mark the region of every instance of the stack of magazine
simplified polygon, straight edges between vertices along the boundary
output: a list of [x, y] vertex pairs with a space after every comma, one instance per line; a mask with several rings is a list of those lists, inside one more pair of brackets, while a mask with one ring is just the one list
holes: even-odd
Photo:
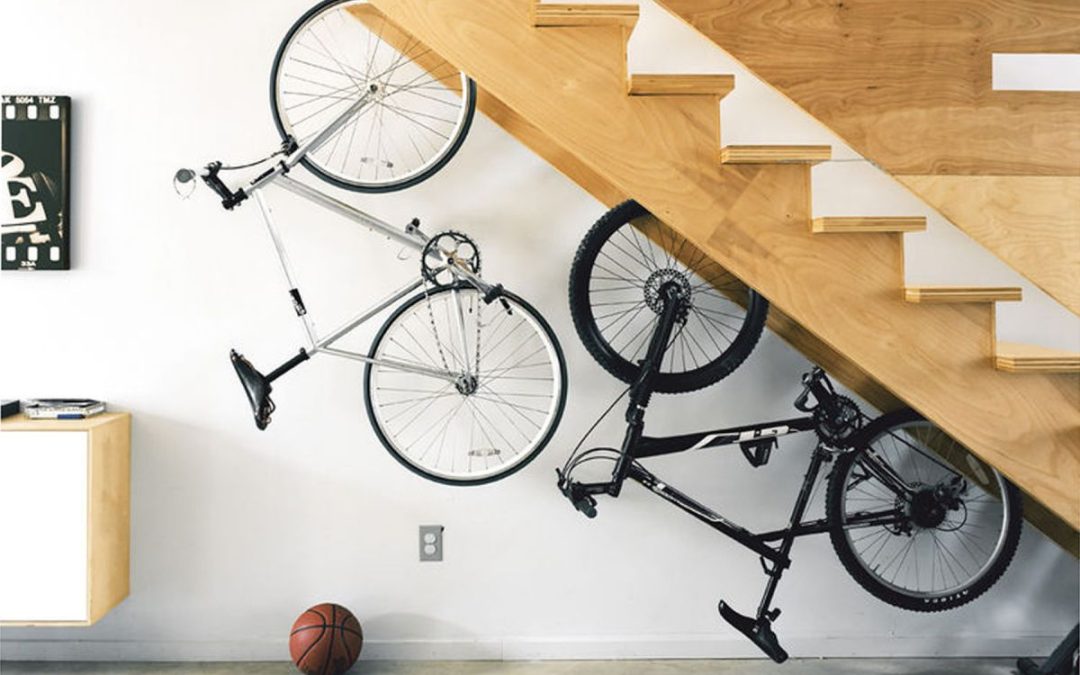
[[105, 402], [88, 399], [31, 399], [22, 401], [23, 411], [27, 417], [34, 419], [83, 419], [101, 413], [105, 411]]

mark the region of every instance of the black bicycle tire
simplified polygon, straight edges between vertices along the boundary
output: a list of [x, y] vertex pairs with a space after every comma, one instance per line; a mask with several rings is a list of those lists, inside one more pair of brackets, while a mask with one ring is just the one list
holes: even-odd
[[[572, 264], [568, 291], [571, 316], [578, 335], [587, 351], [606, 371], [625, 383], [631, 383], [636, 380], [641, 367], [624, 358], [606, 343], [595, 320], [589, 298], [590, 270], [604, 244], [617, 229], [631, 220], [648, 214], [647, 210], [634, 200], [628, 200], [614, 207], [603, 215], [589, 230], [581, 241]], [[678, 373], [659, 373], [656, 379], [655, 391], [663, 393], [689, 392], [709, 386], [728, 376], [746, 360], [760, 339], [768, 314], [768, 300], [749, 288], [747, 313], [736, 339], [719, 357], [697, 369]]]
[[[365, 365], [364, 381], [364, 391], [365, 407], [370, 425], [380, 442], [393, 458], [410, 471], [424, 478], [440, 484], [466, 487], [486, 484], [507, 478], [529, 465], [544, 450], [558, 428], [565, 408], [568, 387], [566, 361], [561, 345], [546, 319], [529, 303], [513, 293], [503, 290], [502, 294], [530, 313], [551, 341], [557, 357], [561, 383], [558, 406], [550, 428], [541, 441], [526, 458], [505, 471], [477, 479], [453, 480], [427, 472], [411, 463], [394, 449], [377, 422], [370, 394], [371, 389], [372, 363]], [[421, 292], [408, 299], [395, 309], [379, 329], [369, 349], [369, 357], [374, 358], [381, 342], [395, 321], [415, 304], [426, 301], [429, 296], [455, 289], [474, 288], [470, 284], [462, 282], [437, 288], [426, 294]]]
[[[400, 183], [376, 186], [359, 185], [342, 180], [324, 171], [306, 156], [299, 162], [314, 175], [325, 182], [349, 191], [372, 194], [395, 192], [414, 186], [430, 178], [444, 167], [457, 154], [470, 130], [475, 114], [477, 98], [477, 88], [474, 80], [467, 78], [468, 96], [469, 104], [461, 129], [449, 150], [442, 158], [426, 171]], [[356, 1], [354, 0], [323, 0], [306, 12], [292, 25], [279, 46], [272, 65], [269, 90], [272, 115], [274, 123], [283, 142], [289, 138], [278, 105], [276, 86], [279, 72], [286, 48], [296, 33], [314, 16], [331, 6]]]
[[982, 595], [1000, 579], [1012, 561], [1019, 544], [1022, 520], [1021, 493], [1012, 483], [1004, 478], [1006, 505], [1010, 519], [1005, 544], [987, 572], [970, 587], [944, 597], [927, 598], [906, 594], [884, 585], [861, 565], [845, 534], [842, 521], [844, 484], [849, 468], [870, 441], [894, 426], [926, 420], [923, 416], [911, 409], [905, 408], [882, 415], [867, 425], [852, 443], [854, 449], [838, 458], [829, 478], [826, 494], [826, 513], [832, 545], [844, 568], [864, 589], [879, 599], [891, 605], [912, 611], [929, 613], [949, 610], [969, 603]]

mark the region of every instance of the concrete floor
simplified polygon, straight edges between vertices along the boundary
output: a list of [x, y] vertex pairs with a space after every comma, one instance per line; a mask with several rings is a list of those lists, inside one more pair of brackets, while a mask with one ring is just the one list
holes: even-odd
[[[989, 659], [815, 659], [811, 660], [792, 660], [779, 667], [767, 661], [688, 661], [487, 662], [401, 662], [375, 661], [361, 662], [349, 671], [349, 675], [704, 675], [763, 675], [767, 673], [777, 675], [1006, 675], [1016, 673], [1015, 660]], [[295, 675], [298, 671], [287, 663], [115, 663], [58, 663], [0, 662], [1, 675], [42, 675], [65, 674], [108, 675]]]

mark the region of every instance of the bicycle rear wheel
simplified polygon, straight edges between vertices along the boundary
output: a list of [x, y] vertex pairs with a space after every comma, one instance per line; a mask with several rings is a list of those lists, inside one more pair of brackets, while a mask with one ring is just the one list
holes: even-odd
[[[470, 285], [458, 284], [418, 294], [398, 308], [379, 331], [369, 353], [374, 360], [365, 370], [365, 403], [375, 433], [391, 455], [411, 471], [436, 482], [458, 485], [482, 484], [507, 477], [527, 465], [547, 444], [559, 423], [565, 403], [567, 369], [559, 343], [545, 320], [527, 302], [507, 292], [488, 305], [482, 294]], [[448, 377], [435, 377], [402, 369], [402, 364], [447, 373]]]
[[[868, 424], [854, 444], [854, 450], [838, 459], [828, 483], [826, 506], [832, 544], [846, 570], [869, 592], [889, 604], [910, 610], [926, 612], [942, 611], [964, 605], [981, 595], [1001, 577], [1017, 549], [1021, 527], [1020, 494], [1016, 487], [929, 421], [910, 409], [887, 414]], [[860, 526], [853, 521], [898, 512], [900, 519], [887, 525]]]
[[669, 283], [676, 284], [687, 309], [684, 319], [677, 323], [656, 380], [656, 391], [670, 393], [690, 391], [708, 386], [729, 375], [747, 358], [760, 338], [767, 317], [768, 302], [681, 236], [662, 223], [635, 201], [627, 201], [613, 208], [600, 218], [583, 238], [570, 270], [569, 299], [574, 326], [586, 349], [605, 370], [626, 383], [634, 382], [640, 370], [639, 364], [655, 330], [662, 307], [660, 288]]
[[421, 182], [440, 170], [458, 151], [470, 127], [475, 110], [476, 84], [452, 65], [389, 21], [370, 3], [357, 0], [327, 0], [313, 7], [292, 26], [279, 48], [272, 68], [270, 93], [273, 116], [282, 138], [292, 137], [302, 144], [328, 126], [362, 95], [372, 90], [372, 104], [364, 107], [334, 135], [301, 162], [317, 176], [339, 187], [362, 192], [385, 192], [403, 189]]

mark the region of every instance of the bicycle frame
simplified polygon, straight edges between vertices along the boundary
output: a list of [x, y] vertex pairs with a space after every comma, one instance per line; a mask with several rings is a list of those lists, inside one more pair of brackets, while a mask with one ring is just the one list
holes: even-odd
[[[320, 207], [361, 225], [423, 255], [432, 239], [420, 230], [418, 221], [414, 220], [403, 230], [291, 177], [289, 173], [307, 156], [321, 147], [355, 115], [359, 114], [370, 102], [375, 90], [371, 89], [362, 96], [322, 130], [300, 147], [290, 139], [283, 147], [289, 151], [288, 156], [250, 182], [246, 187], [233, 192], [216, 177], [221, 164], [210, 165], [202, 178], [223, 198], [223, 205], [230, 210], [250, 197], [254, 197], [274, 246], [297, 315], [311, 346], [270, 374], [269, 380], [275, 379], [314, 354], [319, 353], [367, 363], [377, 363], [405, 371], [439, 378], [452, 382], [458, 380], [459, 374], [386, 359], [375, 359], [365, 354], [335, 347], [336, 342], [361, 325], [407, 297], [425, 284], [425, 280], [421, 277], [403, 286], [321, 337], [308, 315], [281, 237], [263, 192], [269, 186], [276, 186]], [[456, 276], [464, 279], [484, 294], [487, 303], [498, 297], [502, 287], [487, 283], [452, 257], [441, 251], [429, 251], [441, 266], [438, 271], [449, 270]], [[455, 301], [461, 303], [455, 290]]]
[[[630, 446], [624, 448], [624, 455], [629, 458], [625, 475], [622, 479], [634, 481], [705, 524], [740, 543], [772, 563], [787, 567], [790, 563], [788, 556], [790, 542], [798, 537], [828, 532], [828, 519], [803, 520], [813, 486], [824, 464], [832, 459], [832, 452], [819, 443], [814, 451], [787, 527], [760, 533], [751, 532], [697, 501], [647, 470], [634, 460], [694, 450], [739, 445], [751, 463], [757, 466], [763, 465], [772, 449], [778, 446], [778, 439], [784, 436], [813, 430], [816, 426], [812, 415], [784, 420], [669, 437], [649, 437], [643, 436], [633, 439], [633, 426], [628, 432]], [[577, 484], [585, 494], [603, 494], [618, 496], [621, 490], [621, 482], [616, 475], [611, 482]], [[856, 518], [847, 523], [853, 528], [885, 525], [897, 522], [903, 513], [895, 512], [887, 515], [875, 514], [862, 519]], [[787, 544], [778, 549], [767, 544], [777, 541]]]
[[[619, 496], [625, 480], [634, 481], [696, 519], [758, 554], [768, 581], [755, 617], [742, 616], [721, 601], [720, 614], [778, 662], [787, 658], [771, 629], [771, 623], [779, 614], [779, 610], [770, 608], [780, 577], [791, 564], [790, 553], [794, 540], [799, 537], [829, 532], [830, 524], [827, 518], [803, 520], [823, 464], [832, 461], [833, 452], [849, 450], [850, 446], [841, 441], [828, 445], [820, 439], [814, 450], [786, 528], [759, 533], [751, 532], [672, 486], [641, 466], [639, 459], [699, 449], [738, 445], [752, 466], [764, 466], [781, 436], [819, 430], [820, 422], [813, 414], [784, 420], [668, 437], [648, 437], [643, 435], [644, 417], [664, 353], [670, 343], [679, 309], [678, 289], [670, 283], [660, 288], [663, 306], [656, 329], [651, 339], [637, 379], [631, 387], [626, 415], [627, 427], [610, 482], [575, 483], [570, 476], [574, 466], [568, 463], [567, 473], [559, 472], [559, 487], [577, 508], [591, 517], [595, 515], [595, 495]], [[822, 370], [816, 368], [804, 377], [804, 391], [794, 405], [808, 414], [816, 409], [806, 404], [812, 395], [819, 407], [837, 397]], [[843, 523], [846, 528], [900, 525], [906, 517], [902, 507], [887, 511], [854, 515]], [[889, 483], [896, 483], [884, 470], [868, 469]]]

